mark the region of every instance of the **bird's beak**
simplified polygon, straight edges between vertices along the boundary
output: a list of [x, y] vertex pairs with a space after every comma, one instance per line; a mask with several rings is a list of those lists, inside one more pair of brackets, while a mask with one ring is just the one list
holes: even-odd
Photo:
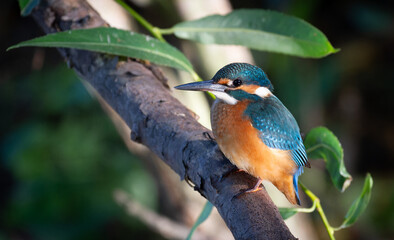
[[179, 90], [183, 90], [200, 91], [222, 92], [224, 92], [227, 88], [227, 86], [212, 82], [214, 81], [212, 80], [207, 80], [205, 81], [188, 83], [174, 87]]

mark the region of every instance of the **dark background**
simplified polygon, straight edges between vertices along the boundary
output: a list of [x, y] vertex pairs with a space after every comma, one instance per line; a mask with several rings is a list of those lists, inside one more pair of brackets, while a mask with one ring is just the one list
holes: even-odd
[[[153, 209], [160, 212], [158, 200], [154, 192], [146, 190], [155, 188], [153, 178], [136, 157], [129, 153], [109, 119], [98, 104], [88, 93], [73, 72], [66, 65], [54, 49], [27, 48], [4, 52], [7, 47], [43, 34], [30, 17], [20, 17], [17, 1], [5, 0], [0, 9], [0, 137], [0, 239], [126, 239], [156, 239], [161, 238], [137, 220], [130, 217], [113, 201], [112, 192], [114, 188], [122, 188]], [[305, 19], [325, 33], [334, 47], [342, 49], [339, 53], [317, 60], [303, 59], [270, 53], [252, 52], [257, 64], [265, 70], [273, 82], [278, 96], [293, 113], [305, 133], [319, 125], [325, 125], [336, 134], [344, 147], [346, 167], [354, 179], [352, 186], [342, 195], [330, 185], [328, 177], [322, 177], [326, 181], [313, 185], [318, 174], [305, 174], [303, 182], [311, 185], [315, 193], [321, 198], [328, 216], [334, 226], [339, 225], [350, 204], [360, 191], [366, 173], [370, 172], [374, 180], [374, 186], [369, 207], [358, 223], [351, 228], [338, 233], [338, 239], [394, 239], [394, 149], [394, 12], [389, 1], [268, 1], [231, 1], [234, 8], [262, 8], [276, 10]], [[165, 3], [166, 11], [162, 11], [164, 3], [153, 1], [145, 8], [133, 7], [156, 26], [167, 28], [180, 21], [171, 2]], [[320, 229], [322, 239], [327, 238], [317, 215], [312, 215], [316, 228]], [[170, 36], [171, 44], [178, 45], [180, 41]], [[193, 62], [195, 66], [199, 69], [199, 62]]]

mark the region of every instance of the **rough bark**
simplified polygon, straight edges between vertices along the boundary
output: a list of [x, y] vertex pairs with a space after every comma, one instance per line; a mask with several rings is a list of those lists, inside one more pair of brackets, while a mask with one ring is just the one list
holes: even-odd
[[[226, 173], [234, 168], [218, 149], [216, 142], [209, 137], [210, 131], [199, 124], [190, 111], [171, 95], [171, 91], [165, 83], [165, 79], [157, 67], [133, 60], [121, 61], [117, 57], [108, 55], [72, 49], [58, 49], [70, 67], [76, 71], [80, 77], [88, 81], [109, 104], [123, 119], [132, 131], [131, 139], [147, 146], [174, 170], [181, 178], [192, 182], [195, 188], [216, 207], [236, 239], [295, 239], [283, 221], [278, 211], [265, 190], [250, 194], [245, 194], [238, 197], [233, 197], [241, 191], [252, 187], [257, 180], [244, 172]], [[33, 17], [38, 24], [48, 33], [73, 29], [107, 26], [104, 20], [83, 0], [48, 0], [42, 2], [32, 13]]]

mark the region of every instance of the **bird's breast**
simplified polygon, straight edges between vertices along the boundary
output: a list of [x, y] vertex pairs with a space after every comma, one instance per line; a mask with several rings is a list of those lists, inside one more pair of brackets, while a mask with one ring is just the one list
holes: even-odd
[[257, 177], [275, 182], [277, 178], [281, 178], [283, 174], [286, 175], [292, 175], [296, 170], [295, 165], [291, 158], [289, 151], [270, 148], [266, 146], [259, 136], [259, 132], [252, 124], [250, 120], [244, 113], [249, 103], [249, 100], [240, 101], [234, 105], [227, 104], [217, 99], [211, 109], [211, 122], [213, 133], [221, 150], [230, 161], [240, 169], [244, 170]]

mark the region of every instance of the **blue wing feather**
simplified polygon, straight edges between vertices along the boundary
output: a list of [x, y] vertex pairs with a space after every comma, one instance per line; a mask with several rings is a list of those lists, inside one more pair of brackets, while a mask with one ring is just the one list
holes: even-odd
[[300, 135], [300, 131], [296, 121], [292, 115], [285, 106], [281, 103], [279, 99], [274, 96], [271, 96], [260, 100], [252, 102], [245, 111], [245, 115], [249, 117], [254, 127], [259, 130], [261, 139], [268, 147], [283, 150], [290, 150], [292, 158], [298, 167], [308, 165], [306, 152]]

